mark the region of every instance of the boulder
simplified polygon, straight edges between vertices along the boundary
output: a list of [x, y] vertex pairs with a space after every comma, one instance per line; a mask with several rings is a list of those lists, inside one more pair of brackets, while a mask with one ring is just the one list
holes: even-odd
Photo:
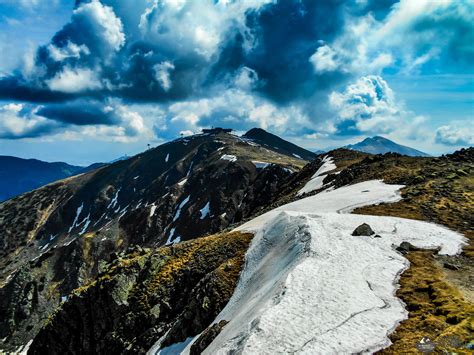
[[353, 237], [354, 236], [370, 236], [375, 234], [375, 233], [369, 225], [365, 223], [364, 223], [360, 225], [352, 232]]

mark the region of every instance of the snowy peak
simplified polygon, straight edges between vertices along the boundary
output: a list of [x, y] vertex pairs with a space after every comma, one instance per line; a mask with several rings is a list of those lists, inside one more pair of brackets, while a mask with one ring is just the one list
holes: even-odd
[[346, 148], [372, 154], [384, 154], [390, 152], [402, 154], [402, 155], [427, 157], [429, 154], [420, 151], [394, 142], [386, 138], [379, 136], [375, 136], [373, 137], [369, 137], [360, 142], [353, 145], [347, 145]]
[[316, 156], [316, 154], [283, 139], [260, 128], [253, 128], [244, 134], [243, 138], [249, 139], [269, 149], [271, 149], [283, 154], [295, 157], [304, 160], [313, 160]]

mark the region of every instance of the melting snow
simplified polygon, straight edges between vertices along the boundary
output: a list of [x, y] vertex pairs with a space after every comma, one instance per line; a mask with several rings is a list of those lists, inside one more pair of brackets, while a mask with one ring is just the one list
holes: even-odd
[[84, 225], [82, 229], [79, 233], [79, 235], [80, 235], [84, 234], [88, 227], [91, 222], [90, 219], [90, 212], [87, 217], [80, 223], [80, 225], [84, 223]]
[[268, 166], [272, 164], [271, 163], [258, 161], [252, 161], [252, 162], [256, 167], [258, 169], [264, 169]]
[[27, 354], [30, 347], [33, 342], [34, 339], [31, 339], [26, 345], [22, 346], [19, 347], [14, 353], [14, 354], [21, 355], [25, 355]]
[[81, 206], [78, 207], [76, 211], [76, 215], [74, 220], [68, 231], [69, 234], [74, 227], [75, 227], [79, 217], [83, 209], [83, 207], [84, 203], [82, 201]]
[[175, 233], [175, 228], [172, 228], [170, 231], [170, 233], [166, 242], [165, 245], [168, 245], [178, 243], [182, 240], [181, 239], [178, 235], [177, 237], [173, 239], [173, 237]]
[[114, 208], [116, 206], [118, 198], [118, 195], [121, 189], [120, 187], [116, 192], [113, 198], [110, 202], [108, 206], [106, 207], [109, 208]]
[[[371, 352], [390, 345], [388, 335], [407, 314], [402, 302], [395, 296], [397, 278], [408, 266], [408, 261], [393, 248], [405, 240], [418, 247], [433, 248], [440, 246], [442, 254], [457, 254], [465, 240], [460, 234], [434, 224], [400, 218], [345, 214], [357, 206], [370, 205], [379, 202], [392, 202], [400, 199], [398, 192], [402, 185], [387, 185], [379, 181], [368, 181], [312, 196], [286, 205], [262, 215], [237, 229], [254, 232], [255, 236], [247, 253], [245, 264], [237, 287], [230, 301], [214, 322], [224, 319], [230, 321], [205, 351], [204, 354], [245, 353], [290, 353], [325, 354]], [[365, 221], [381, 238], [351, 236], [352, 230]]]
[[332, 158], [328, 156], [325, 156], [322, 161], [323, 163], [322, 165], [305, 185], [302, 189], [298, 191], [297, 195], [299, 196], [305, 193], [314, 191], [323, 187], [323, 181], [327, 173], [337, 168], [337, 167], [334, 163]]
[[150, 213], [149, 217], [152, 217], [154, 214], [157, 207], [154, 203], [151, 205]]
[[201, 213], [200, 219], [202, 220], [208, 216], [210, 211], [210, 202], [208, 201], [205, 206], [201, 209], [200, 210], [200, 215]]
[[235, 162], [237, 159], [238, 158], [234, 155], [231, 155], [225, 154], [223, 155], [222, 155], [220, 159], [222, 160], [226, 160], [231, 162]]
[[178, 208], [173, 219], [173, 222], [177, 220], [180, 216], [181, 212], [181, 209], [189, 202], [190, 196], [189, 194], [180, 204], [178, 207]]

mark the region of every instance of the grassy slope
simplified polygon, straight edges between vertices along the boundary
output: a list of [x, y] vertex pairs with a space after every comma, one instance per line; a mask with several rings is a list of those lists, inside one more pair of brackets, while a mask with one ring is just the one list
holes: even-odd
[[[463, 354], [462, 345], [474, 338], [474, 307], [472, 302], [473, 284], [471, 279], [474, 274], [474, 236], [472, 215], [474, 203], [474, 166], [471, 162], [452, 159], [434, 158], [417, 159], [405, 157], [393, 157], [377, 161], [369, 162], [362, 173], [357, 179], [382, 178], [388, 183], [402, 183], [407, 185], [402, 191], [403, 200], [397, 203], [372, 206], [357, 209], [354, 213], [376, 215], [387, 215], [433, 222], [444, 225], [465, 235], [469, 241], [461, 256], [449, 258], [436, 256], [433, 251], [411, 251], [407, 256], [411, 263], [411, 268], [400, 277], [400, 288], [396, 294], [407, 304], [409, 318], [403, 322], [391, 336], [393, 345], [381, 352], [390, 354], [407, 353], [417, 353], [416, 344], [425, 336], [437, 343], [436, 352], [455, 351]], [[446, 263], [454, 264], [459, 270], [447, 270], [442, 266]]]

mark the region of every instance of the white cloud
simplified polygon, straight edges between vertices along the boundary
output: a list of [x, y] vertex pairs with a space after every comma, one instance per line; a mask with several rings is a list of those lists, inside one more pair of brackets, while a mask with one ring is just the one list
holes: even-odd
[[247, 129], [253, 127], [260, 127], [266, 129], [270, 129], [275, 132], [287, 132], [296, 131], [307, 125], [311, 125], [305, 114], [297, 106], [292, 106], [281, 108], [262, 98], [257, 97], [238, 89], [229, 89], [212, 98], [205, 98], [180, 102], [170, 105], [164, 115], [174, 129], [181, 130], [190, 130], [196, 132], [209, 125], [225, 126], [231, 124], [232, 127], [238, 127], [242, 129]]
[[96, 36], [100, 38], [102, 43], [101, 44], [108, 47], [113, 50], [118, 51], [125, 43], [125, 35], [123, 31], [123, 25], [120, 19], [116, 15], [111, 7], [103, 5], [99, 0], [93, 0], [88, 3], [83, 3], [73, 11], [72, 22], [85, 23], [85, 28], [90, 28]]
[[396, 101], [392, 90], [384, 79], [379, 76], [366, 76], [360, 78], [354, 83], [347, 86], [343, 92], [332, 92], [329, 97], [329, 105], [336, 114], [336, 117], [333, 123], [332, 133], [356, 135], [361, 133], [370, 134], [386, 134], [396, 131], [405, 135], [413, 137], [419, 132], [418, 128], [426, 120], [405, 109], [403, 103]]
[[51, 57], [56, 61], [61, 61], [68, 58], [74, 58], [79, 59], [82, 54], [89, 55], [91, 51], [84, 44], [79, 46], [69, 41], [65, 47], [59, 48], [52, 44], [48, 45], [48, 49]]
[[471, 122], [453, 122], [448, 125], [440, 126], [436, 131], [436, 142], [441, 144], [453, 146], [470, 146], [474, 145], [474, 124]]
[[370, 13], [361, 17], [348, 17], [346, 26], [342, 35], [337, 37], [333, 42], [318, 48], [311, 58], [317, 72], [340, 70], [357, 73], [363, 75], [380, 73], [384, 68], [396, 66], [400, 71], [407, 74], [419, 71], [424, 65], [445, 55], [452, 57], [461, 53], [466, 57], [473, 54], [472, 46], [468, 43], [463, 43], [471, 39], [474, 32], [471, 25], [474, 21], [474, 3], [469, 1], [443, 0], [434, 1], [428, 0], [402, 0], [394, 5], [386, 17], [379, 20]]
[[313, 65], [316, 71], [320, 73], [325, 72], [329, 72], [339, 70], [341, 64], [337, 58], [337, 53], [332, 48], [327, 45], [323, 45], [317, 49], [315, 53], [311, 56], [309, 60]]
[[211, 0], [191, 1], [174, 0], [160, 1], [154, 0], [141, 16], [139, 27], [143, 36], [148, 42], [174, 54], [174, 56], [188, 55], [193, 53], [200, 55], [203, 59], [208, 61], [215, 56], [219, 49], [220, 44], [226, 39], [223, 35], [233, 26], [239, 27], [242, 33], [249, 34], [244, 38], [247, 42], [252, 40], [245, 23], [245, 13], [251, 9], [258, 9], [272, 0], [223, 1], [215, 2]]
[[259, 86], [259, 80], [258, 73], [254, 70], [248, 67], [244, 66], [238, 70], [234, 78], [234, 86], [240, 89], [245, 90], [250, 90]]
[[23, 104], [18, 104], [13, 103], [0, 106], [0, 138], [14, 139], [18, 138], [33, 137], [37, 136], [40, 133], [50, 133], [60, 126], [57, 122], [51, 121], [43, 117], [36, 115], [36, 110], [32, 110]]
[[101, 89], [103, 86], [96, 72], [86, 68], [75, 68], [65, 67], [62, 71], [57, 74], [52, 79], [46, 80], [46, 83], [51, 90], [67, 93], [76, 93], [93, 90]]
[[165, 92], [169, 91], [172, 86], [172, 83], [170, 77], [171, 71], [175, 70], [175, 66], [170, 61], [165, 61], [155, 65], [154, 66], [153, 68], [156, 81], [158, 82]]

